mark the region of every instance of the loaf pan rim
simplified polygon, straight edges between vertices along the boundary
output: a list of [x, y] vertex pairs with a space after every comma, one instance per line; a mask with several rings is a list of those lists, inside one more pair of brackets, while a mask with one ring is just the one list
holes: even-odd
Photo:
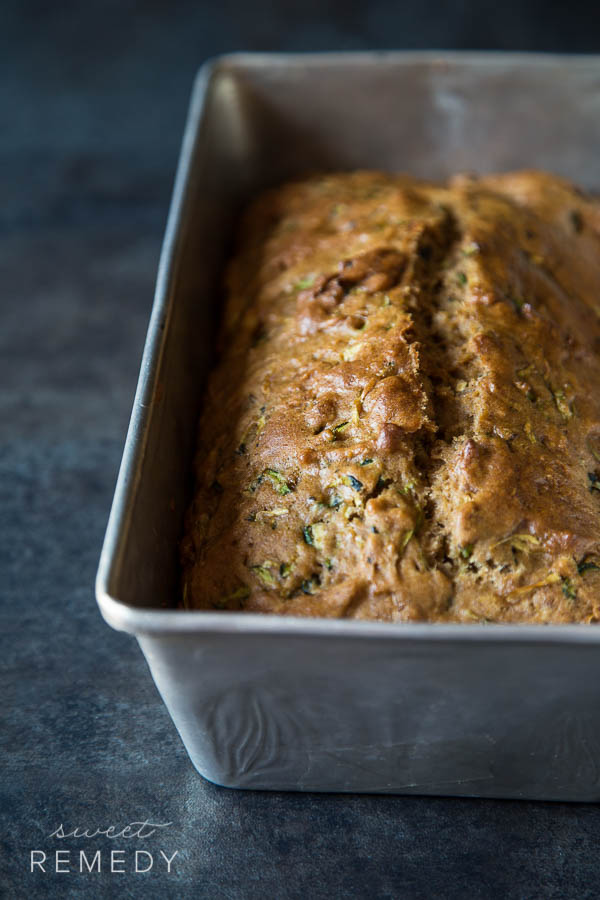
[[370, 67], [380, 64], [451, 63], [483, 65], [519, 63], [533, 68], [560, 63], [582, 67], [596, 68], [600, 77], [600, 53], [568, 54], [545, 52], [486, 50], [390, 50], [379, 50], [291, 53], [232, 52], [213, 56], [201, 65], [194, 78], [158, 267], [154, 297], [131, 415], [95, 583], [96, 598], [103, 618], [113, 628], [137, 635], [219, 633], [271, 634], [276, 635], [399, 639], [419, 642], [431, 640], [454, 643], [500, 641], [515, 642], [581, 644], [600, 643], [600, 631], [589, 624], [500, 624], [381, 622], [283, 616], [279, 615], [132, 606], [114, 596], [110, 586], [121, 552], [122, 539], [127, 526], [145, 452], [150, 411], [170, 318], [174, 281], [186, 219], [187, 193], [193, 162], [193, 153], [211, 81], [220, 74], [255, 67], [346, 65], [355, 64]]

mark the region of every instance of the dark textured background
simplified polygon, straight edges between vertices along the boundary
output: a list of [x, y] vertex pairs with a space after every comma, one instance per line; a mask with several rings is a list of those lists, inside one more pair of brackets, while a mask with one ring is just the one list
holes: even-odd
[[[92, 585], [133, 394], [187, 100], [194, 72], [205, 57], [229, 50], [310, 50], [426, 47], [598, 51], [599, 17], [591, 4], [467, 2], [342, 2], [166, 3], [113, 0], [109, 2], [3, 2], [0, 8], [0, 518], [2, 726], [0, 895], [10, 898], [75, 897], [333, 897], [580, 898], [600, 895], [600, 812], [596, 806], [411, 798], [237, 793], [208, 785], [194, 772], [153, 686], [135, 641], [108, 629], [97, 614]], [[57, 826], [124, 824], [145, 815], [174, 823], [161, 838], [144, 841], [145, 849], [179, 850], [172, 875], [29, 874], [29, 850], [62, 846], [45, 838]]]

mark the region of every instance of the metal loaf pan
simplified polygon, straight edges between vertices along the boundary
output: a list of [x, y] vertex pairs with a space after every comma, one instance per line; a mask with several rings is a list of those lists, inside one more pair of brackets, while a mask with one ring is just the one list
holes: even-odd
[[376, 167], [436, 178], [461, 170], [490, 171], [532, 166], [557, 171], [592, 189], [600, 186], [600, 58], [458, 53], [367, 53], [347, 55], [276, 56], [240, 55], [218, 59], [202, 67], [194, 88], [160, 264], [155, 299], [131, 422], [97, 578], [97, 600], [108, 624], [136, 635], [156, 683], [198, 771], [213, 782], [234, 787], [297, 790], [386, 792], [579, 800], [600, 800], [600, 630], [592, 626], [511, 626], [390, 624], [283, 618], [253, 614], [175, 610], [178, 589], [177, 546], [189, 492], [196, 423], [221, 303], [221, 271], [241, 205], [256, 191], [305, 170]]

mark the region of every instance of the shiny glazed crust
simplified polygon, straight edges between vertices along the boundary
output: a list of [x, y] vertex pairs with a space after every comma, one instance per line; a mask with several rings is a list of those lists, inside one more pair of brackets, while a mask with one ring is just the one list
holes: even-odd
[[195, 490], [182, 543], [183, 603], [187, 607], [395, 621], [596, 622], [600, 607], [600, 205], [561, 179], [534, 171], [479, 178], [459, 176], [444, 186], [373, 172], [313, 176], [266, 193], [253, 204], [244, 219], [239, 253], [229, 267], [218, 363], [210, 378], [199, 428]]

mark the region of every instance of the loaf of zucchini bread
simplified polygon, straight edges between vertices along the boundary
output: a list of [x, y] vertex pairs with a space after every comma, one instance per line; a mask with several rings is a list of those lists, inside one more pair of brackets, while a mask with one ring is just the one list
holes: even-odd
[[207, 387], [195, 465], [196, 484], [181, 545], [183, 607], [393, 621], [565, 623], [598, 621], [600, 614], [600, 204], [562, 179], [535, 171], [482, 177], [457, 176], [444, 186], [404, 177], [363, 171], [310, 177], [265, 193], [250, 207], [243, 222], [239, 252], [229, 267], [218, 360]]

